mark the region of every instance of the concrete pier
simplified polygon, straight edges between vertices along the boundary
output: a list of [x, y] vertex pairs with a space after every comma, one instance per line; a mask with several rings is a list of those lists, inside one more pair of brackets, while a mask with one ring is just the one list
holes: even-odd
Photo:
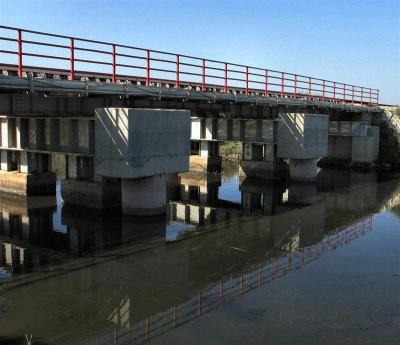
[[72, 179], [65, 179], [61, 181], [61, 191], [62, 197], [65, 203], [89, 208], [102, 209], [112, 208], [121, 206], [121, 182], [116, 179], [97, 178], [97, 181], [80, 180]]
[[95, 162], [95, 174], [101, 176], [121, 179], [122, 210], [124, 214], [133, 215], [153, 215], [166, 213], [166, 174], [189, 171], [190, 137], [190, 112], [177, 110], [143, 109], [115, 108], [101, 108], [96, 110], [95, 127], [95, 147], [96, 151]]
[[289, 170], [290, 178], [295, 181], [306, 182], [315, 182], [317, 179], [317, 159], [289, 159]]
[[325, 115], [308, 114], [298, 113], [281, 113], [279, 116], [278, 139], [278, 146], [277, 157], [289, 159], [289, 167], [290, 179], [294, 181], [315, 181], [317, 174], [317, 160], [322, 157], [326, 157], [328, 153], [328, 137], [329, 117]]
[[166, 213], [167, 198], [166, 193], [166, 177], [163, 173], [159, 175], [133, 179], [121, 179], [122, 208], [123, 214], [128, 215], [133, 215], [152, 216]]

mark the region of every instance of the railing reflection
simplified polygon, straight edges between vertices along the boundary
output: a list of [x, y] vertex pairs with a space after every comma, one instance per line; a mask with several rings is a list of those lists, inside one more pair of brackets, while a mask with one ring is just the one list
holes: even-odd
[[243, 295], [286, 275], [293, 270], [297, 270], [325, 255], [330, 253], [354, 240], [364, 236], [373, 229], [373, 217], [371, 216], [337, 230], [334, 233], [327, 235], [320, 241], [294, 252], [290, 252], [271, 261], [267, 258], [266, 262], [250, 270], [201, 290], [184, 303], [173, 306], [163, 312], [148, 317], [144, 320], [135, 324], [127, 330], [113, 333], [114, 342], [125, 341], [140, 343], [159, 336], [172, 329], [183, 325], [217, 308], [222, 304], [231, 302]]

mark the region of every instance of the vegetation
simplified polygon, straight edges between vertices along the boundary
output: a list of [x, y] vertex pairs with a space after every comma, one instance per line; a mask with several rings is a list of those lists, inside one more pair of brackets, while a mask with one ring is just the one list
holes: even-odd
[[242, 143], [240, 142], [222, 142], [219, 147], [220, 154], [223, 156], [237, 155], [241, 155], [242, 153]]

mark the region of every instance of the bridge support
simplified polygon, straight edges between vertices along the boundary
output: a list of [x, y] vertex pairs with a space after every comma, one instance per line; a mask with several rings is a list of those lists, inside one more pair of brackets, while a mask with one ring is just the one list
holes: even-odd
[[240, 163], [239, 173], [249, 178], [266, 179], [272, 179], [279, 178], [280, 175], [285, 168], [285, 164], [277, 156], [277, 149], [275, 144], [249, 143], [243, 143], [242, 160]]
[[307, 182], [315, 182], [317, 179], [317, 159], [289, 159], [289, 169], [290, 179], [294, 181]]
[[201, 171], [220, 172], [222, 165], [222, 158], [219, 153], [219, 141], [212, 141], [202, 140], [198, 141], [192, 142], [192, 153], [196, 153], [190, 156], [190, 171]]
[[134, 179], [121, 179], [122, 208], [123, 214], [130, 215], [140, 215], [149, 216], [163, 214], [166, 212], [167, 197], [166, 194], [166, 177], [165, 174]]
[[63, 200], [67, 204], [82, 206], [84, 207], [98, 209], [107, 209], [121, 206], [121, 183], [117, 179], [96, 177], [94, 181], [87, 180], [65, 179], [61, 181], [61, 192]]
[[328, 137], [329, 117], [325, 115], [294, 113], [282, 113], [279, 115], [278, 138], [278, 148], [277, 153], [278, 157], [289, 159], [289, 171], [291, 180], [305, 182], [316, 181], [317, 175], [317, 160], [322, 157], [326, 157], [328, 152]]
[[96, 144], [95, 173], [100, 176], [121, 179], [121, 190], [122, 208], [124, 214], [133, 215], [153, 215], [166, 213], [166, 174], [175, 173], [189, 170], [190, 138], [190, 112], [177, 110], [140, 109], [118, 108], [102, 108], [96, 110], [95, 127]]
[[31, 196], [36, 195], [54, 195], [56, 191], [56, 175], [51, 170], [51, 155], [22, 151], [4, 150], [0, 150], [1, 163], [0, 166], [0, 191], [14, 194]]

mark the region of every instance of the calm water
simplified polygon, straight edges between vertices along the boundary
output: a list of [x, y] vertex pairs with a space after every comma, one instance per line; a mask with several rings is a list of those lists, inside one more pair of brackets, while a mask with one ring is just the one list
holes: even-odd
[[169, 200], [166, 216], [147, 218], [121, 216], [119, 210], [103, 212], [63, 205], [60, 197], [17, 198], [1, 195], [0, 200], [0, 344], [21, 344], [26, 334], [33, 334], [33, 344], [324, 344], [400, 344], [400, 177], [336, 170], [323, 170], [319, 172], [317, 184], [298, 184], [282, 181], [261, 182], [240, 178], [237, 164], [225, 164], [224, 174], [187, 173], [171, 177], [168, 188]]

